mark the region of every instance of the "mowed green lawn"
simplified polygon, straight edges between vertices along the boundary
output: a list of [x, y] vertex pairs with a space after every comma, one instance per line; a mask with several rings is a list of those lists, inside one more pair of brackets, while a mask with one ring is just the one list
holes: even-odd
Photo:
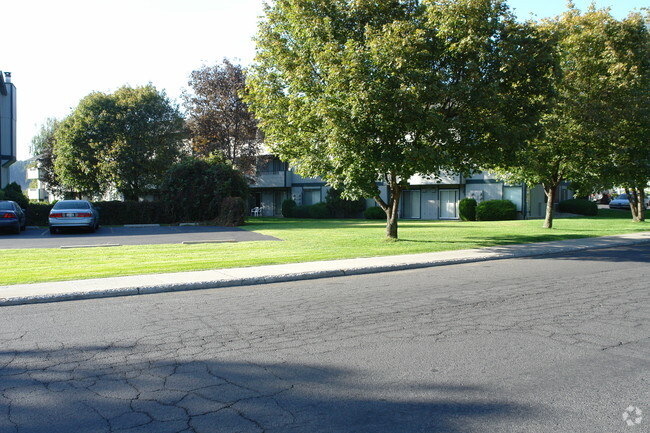
[[629, 212], [604, 210], [596, 217], [580, 217], [556, 219], [552, 230], [543, 229], [541, 220], [485, 222], [435, 221], [399, 221], [399, 242], [385, 242], [385, 222], [362, 220], [311, 220], [252, 218], [244, 228], [283, 240], [217, 244], [128, 246], [78, 249], [21, 249], [0, 251], [3, 265], [0, 271], [0, 285], [143, 274], [201, 270], [347, 258], [405, 254], [474, 248], [498, 245], [536, 242], [608, 235], [650, 230], [650, 222], [632, 223]]

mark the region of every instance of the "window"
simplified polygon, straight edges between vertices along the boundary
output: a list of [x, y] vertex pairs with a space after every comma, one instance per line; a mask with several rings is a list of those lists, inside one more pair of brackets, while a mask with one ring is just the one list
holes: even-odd
[[517, 211], [522, 211], [522, 186], [504, 186], [503, 191], [503, 199], [508, 200], [514, 203]]
[[421, 217], [420, 212], [420, 190], [405, 190], [402, 194], [402, 217], [406, 219], [418, 219]]
[[303, 190], [302, 205], [312, 205], [321, 202], [321, 188], [304, 188]]

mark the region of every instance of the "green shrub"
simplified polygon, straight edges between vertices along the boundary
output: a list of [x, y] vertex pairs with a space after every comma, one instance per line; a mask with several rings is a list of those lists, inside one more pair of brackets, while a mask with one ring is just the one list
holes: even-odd
[[10, 200], [15, 202], [23, 209], [27, 208], [29, 201], [28, 197], [24, 195], [20, 186], [15, 182], [8, 184], [4, 189], [4, 200]]
[[5, 194], [4, 190], [0, 189], [0, 200], [5, 200]]
[[327, 192], [325, 202], [329, 211], [331, 216], [337, 218], [358, 218], [365, 208], [365, 199], [361, 198], [356, 200], [349, 200], [341, 197], [341, 191], [331, 187]]
[[310, 218], [315, 219], [326, 219], [330, 217], [330, 212], [328, 208], [326, 203], [317, 203], [310, 206], [308, 212]]
[[166, 204], [160, 201], [107, 201], [103, 202], [97, 202], [93, 205], [98, 209], [100, 217], [100, 224], [107, 225], [142, 224], [167, 224], [179, 222]]
[[287, 199], [282, 202], [281, 211], [283, 216], [287, 218], [289, 218], [294, 217], [294, 213], [296, 206], [297, 206], [295, 201], [291, 199]]
[[477, 205], [476, 212], [476, 219], [479, 221], [488, 221], [511, 220], [516, 219], [517, 215], [516, 207], [514, 203], [508, 200], [486, 200], [488, 201], [483, 201]]
[[382, 208], [377, 206], [367, 208], [364, 212], [364, 217], [367, 219], [373, 219], [384, 220], [387, 218], [385, 212]]
[[221, 204], [220, 214], [216, 221], [218, 225], [226, 226], [230, 227], [243, 225], [247, 214], [246, 203], [241, 197], [225, 197]]
[[310, 206], [309, 205], [305, 205], [303, 206], [296, 206], [293, 211], [293, 218], [310, 218], [310, 216], [309, 212]]
[[47, 226], [49, 214], [53, 204], [49, 203], [32, 203], [30, 202], [25, 209], [26, 213], [26, 225], [31, 226]]
[[206, 158], [188, 158], [174, 165], [169, 169], [161, 186], [160, 191], [162, 199], [167, 205], [175, 220], [179, 222], [202, 221], [214, 220], [219, 214], [221, 202], [225, 197], [241, 197], [246, 200], [248, 196], [248, 184], [242, 174], [216, 156]]
[[598, 207], [596, 203], [585, 199], [570, 199], [562, 201], [558, 204], [558, 210], [561, 212], [570, 213], [588, 216], [594, 216], [598, 214]]
[[459, 216], [462, 221], [476, 221], [476, 211], [477, 203], [475, 199], [467, 197], [459, 201]]

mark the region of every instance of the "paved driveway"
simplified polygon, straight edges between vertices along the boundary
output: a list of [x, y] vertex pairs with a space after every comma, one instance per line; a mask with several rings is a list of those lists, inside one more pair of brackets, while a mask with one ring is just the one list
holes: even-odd
[[136, 245], [169, 244], [188, 242], [222, 242], [226, 241], [235, 242], [273, 240], [279, 239], [244, 230], [239, 228], [212, 226], [176, 226], [142, 227], [103, 226], [93, 234], [80, 230], [71, 230], [55, 235], [50, 234], [48, 228], [34, 229], [29, 229], [18, 235], [0, 233], [0, 249], [39, 248], [54, 248], [84, 246], [115, 245]]

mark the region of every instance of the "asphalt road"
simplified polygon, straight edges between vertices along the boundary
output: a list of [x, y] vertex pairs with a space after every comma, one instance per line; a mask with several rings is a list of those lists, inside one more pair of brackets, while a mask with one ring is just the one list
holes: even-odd
[[0, 432], [414, 432], [442, 433], [479, 432], [646, 432], [650, 430], [650, 291], [650, 244], [615, 249], [586, 251], [569, 255], [485, 262], [398, 272], [258, 286], [0, 308]]
[[96, 245], [136, 245], [169, 244], [188, 242], [232, 241], [236, 242], [268, 240], [279, 240], [273, 237], [232, 227], [206, 226], [157, 226], [141, 227], [103, 226], [94, 233], [89, 233], [81, 229], [71, 229], [52, 235], [47, 228], [38, 228], [28, 229], [19, 235], [3, 233], [0, 234], [0, 249], [37, 248], [54, 248]]

